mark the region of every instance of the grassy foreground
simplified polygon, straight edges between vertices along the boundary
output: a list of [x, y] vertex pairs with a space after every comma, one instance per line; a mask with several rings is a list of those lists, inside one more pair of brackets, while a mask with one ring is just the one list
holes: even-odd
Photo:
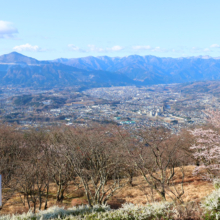
[[9, 215], [0, 217], [0, 220], [7, 220], [11, 219], [16, 220], [24, 219], [28, 220], [32, 220], [63, 219], [75, 220], [84, 219], [93, 220], [98, 219], [113, 219], [117, 220], [122, 219], [131, 219], [129, 220], [138, 219], [159, 219], [163, 217], [166, 218], [171, 216], [173, 210], [170, 210], [171, 204], [169, 203], [156, 203], [151, 205], [141, 206], [130, 204], [125, 204], [120, 208], [116, 210], [112, 210], [109, 206], [95, 206], [92, 208], [85, 206], [73, 207], [66, 210], [62, 208], [56, 206], [52, 207], [45, 211], [41, 211], [34, 215], [32, 212], [25, 213], [21, 215]]
[[[185, 193], [183, 199], [185, 204], [176, 205], [170, 200], [167, 202], [161, 202], [159, 197], [155, 194], [153, 203], [150, 194], [150, 189], [144, 185], [144, 181], [142, 177], [135, 177], [133, 183], [133, 187], [128, 185], [124, 186], [122, 190], [117, 193], [109, 202], [109, 205], [105, 206], [95, 206], [91, 208], [86, 205], [79, 205], [86, 201], [84, 197], [79, 193], [77, 198], [70, 199], [60, 207], [55, 205], [55, 203], [51, 203], [49, 209], [42, 211], [40, 211], [35, 214], [23, 208], [21, 204], [13, 205], [9, 205], [5, 207], [1, 216], [0, 215], [0, 220], [20, 220], [24, 219], [29, 220], [66, 219], [79, 219], [94, 220], [98, 219], [129, 220], [141, 219], [145, 220], [156, 219], [220, 219], [220, 189], [215, 189], [212, 183], [205, 181], [193, 175], [194, 166], [185, 167], [185, 175], [184, 186]], [[177, 174], [176, 182], [177, 188], [179, 180]], [[15, 201], [19, 198], [14, 198]], [[111, 209], [115, 208], [119, 209]]]

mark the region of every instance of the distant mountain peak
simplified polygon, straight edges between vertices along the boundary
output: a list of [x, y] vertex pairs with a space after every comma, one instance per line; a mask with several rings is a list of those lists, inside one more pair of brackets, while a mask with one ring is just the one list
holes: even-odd
[[[8, 54], [9, 55], [13, 54], [14, 55], [26, 56], [22, 54], [15, 51], [14, 51]], [[7, 55], [7, 54], [6, 55]]]
[[[15, 51], [12, 52], [7, 54], [5, 54], [1, 56], [0, 57], [9, 57], [13, 56], [20, 57], [25, 57], [29, 58], [31, 57], [29, 57]], [[30, 58], [32, 59], [34, 59], [34, 58]], [[35, 60], [36, 60], [37, 59], [35, 59]]]
[[0, 63], [9, 64], [16, 64], [23, 63], [31, 65], [32, 64], [38, 64], [41, 62], [39, 61], [38, 60], [24, 55], [14, 51], [15, 52], [8, 53], [10, 54], [5, 54], [1, 56], [0, 57]]
[[63, 58], [51, 61], [39, 61], [33, 58], [21, 54], [17, 52], [13, 52], [11, 53], [0, 56], [0, 83], [6, 84], [39, 85], [94, 85], [99, 86], [122, 85], [147, 85], [156, 84], [181, 83], [208, 80], [220, 80], [220, 57], [199, 56], [174, 58], [168, 57], [158, 57], [150, 55], [143, 56], [137, 55], [133, 55], [122, 57], [99, 56], [97, 57], [91, 56], [71, 59]]

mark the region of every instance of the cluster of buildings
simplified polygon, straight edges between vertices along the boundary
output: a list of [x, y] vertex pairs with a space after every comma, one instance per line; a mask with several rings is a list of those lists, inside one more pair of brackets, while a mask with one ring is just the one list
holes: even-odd
[[[105, 123], [113, 123], [118, 125], [135, 129], [154, 126], [164, 126], [174, 131], [197, 124], [201, 124], [205, 122], [203, 110], [209, 108], [220, 109], [219, 103], [216, 97], [211, 94], [200, 93], [188, 94], [176, 91], [177, 85], [174, 84], [170, 85], [158, 85], [143, 87], [128, 86], [122, 87], [95, 88], [79, 92], [71, 91], [70, 87], [66, 93], [64, 88], [60, 91], [46, 90], [36, 90], [13, 88], [2, 88], [3, 93], [0, 96], [0, 120], [9, 122], [13, 121], [24, 127], [37, 126], [56, 124], [64, 124], [70, 126], [76, 124], [80, 124], [84, 125], [92, 122]], [[27, 105], [23, 106], [15, 105], [13, 101], [14, 97], [23, 95], [30, 94], [34, 96], [48, 97], [40, 102], [41, 108], [37, 105]], [[58, 105], [54, 105], [54, 97], [62, 98], [65, 102]]]

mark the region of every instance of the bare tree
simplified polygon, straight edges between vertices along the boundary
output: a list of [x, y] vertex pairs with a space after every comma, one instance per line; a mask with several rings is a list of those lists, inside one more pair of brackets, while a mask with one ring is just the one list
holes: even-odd
[[21, 141], [21, 134], [14, 129], [17, 127], [11, 127], [6, 125], [2, 125], [0, 128], [0, 173], [2, 176], [2, 192], [3, 190], [2, 199], [2, 206], [1, 208], [9, 201], [16, 192], [16, 187], [18, 183], [15, 177], [19, 159], [21, 155], [22, 152], [19, 148]]
[[[151, 189], [159, 194], [163, 200], [166, 200], [166, 197], [169, 196], [175, 200], [181, 201], [181, 197], [184, 193], [183, 186], [179, 191], [175, 186], [174, 181], [176, 172], [175, 167], [180, 166], [180, 157], [178, 157], [178, 151], [181, 145], [181, 138], [177, 136], [172, 135], [170, 131], [164, 128], [150, 128], [152, 129], [141, 130], [132, 134], [127, 133], [122, 131], [119, 131], [122, 141], [130, 159], [133, 163], [137, 170], [140, 172]], [[184, 174], [183, 169], [181, 169], [182, 175], [182, 186], [183, 184]]]
[[65, 156], [66, 154], [67, 148], [65, 144], [65, 129], [61, 128], [62, 129], [55, 128], [50, 134], [50, 170], [52, 179], [56, 185], [57, 187], [56, 201], [62, 203], [65, 197], [64, 196], [65, 192], [67, 191], [68, 187], [71, 183], [75, 185], [75, 186], [79, 186], [78, 185], [76, 178], [77, 177], [71, 164], [67, 157]]
[[122, 181], [121, 174], [123, 171], [123, 165], [120, 160], [121, 154], [122, 149], [118, 148], [118, 144], [112, 132], [103, 127], [97, 127], [95, 128], [91, 128], [86, 130], [78, 129], [68, 131], [68, 135], [69, 149], [67, 156], [73, 168], [77, 174], [80, 179], [85, 191], [89, 205], [92, 206], [95, 204], [105, 204], [110, 197], [120, 188], [126, 184]]
[[25, 132], [23, 145], [21, 147], [24, 154], [20, 161], [19, 167], [17, 175], [19, 179], [19, 184], [17, 189], [24, 197], [28, 205], [29, 209], [33, 206], [33, 210], [35, 213], [37, 206], [40, 211], [44, 202], [44, 209], [46, 209], [48, 200], [50, 179], [50, 174], [49, 169], [50, 161], [48, 149], [48, 134], [44, 131], [37, 131], [33, 130], [26, 133]]

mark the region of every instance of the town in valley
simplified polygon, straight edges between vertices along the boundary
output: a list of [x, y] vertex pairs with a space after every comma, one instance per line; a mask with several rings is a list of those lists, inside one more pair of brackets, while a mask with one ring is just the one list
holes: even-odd
[[[17, 124], [20, 129], [27, 129], [33, 127], [39, 127], [51, 125], [62, 125], [71, 126], [80, 125], [84, 126], [88, 125], [92, 122], [104, 124], [113, 124], [134, 129], [156, 126], [163, 126], [173, 130], [174, 132], [184, 128], [196, 125], [202, 125], [205, 121], [205, 115], [204, 110], [208, 109], [212, 109], [216, 110], [220, 109], [220, 104], [218, 96], [213, 92], [203, 92], [194, 88], [187, 89], [187, 85], [177, 84], [163, 84], [161, 85], [154, 85], [141, 87], [133, 86], [127, 86], [109, 87], [82, 89], [79, 87], [73, 87], [46, 89], [20, 88], [9, 86], [1, 88], [0, 99], [0, 119], [2, 123]], [[200, 86], [204, 89], [204, 84]]]

